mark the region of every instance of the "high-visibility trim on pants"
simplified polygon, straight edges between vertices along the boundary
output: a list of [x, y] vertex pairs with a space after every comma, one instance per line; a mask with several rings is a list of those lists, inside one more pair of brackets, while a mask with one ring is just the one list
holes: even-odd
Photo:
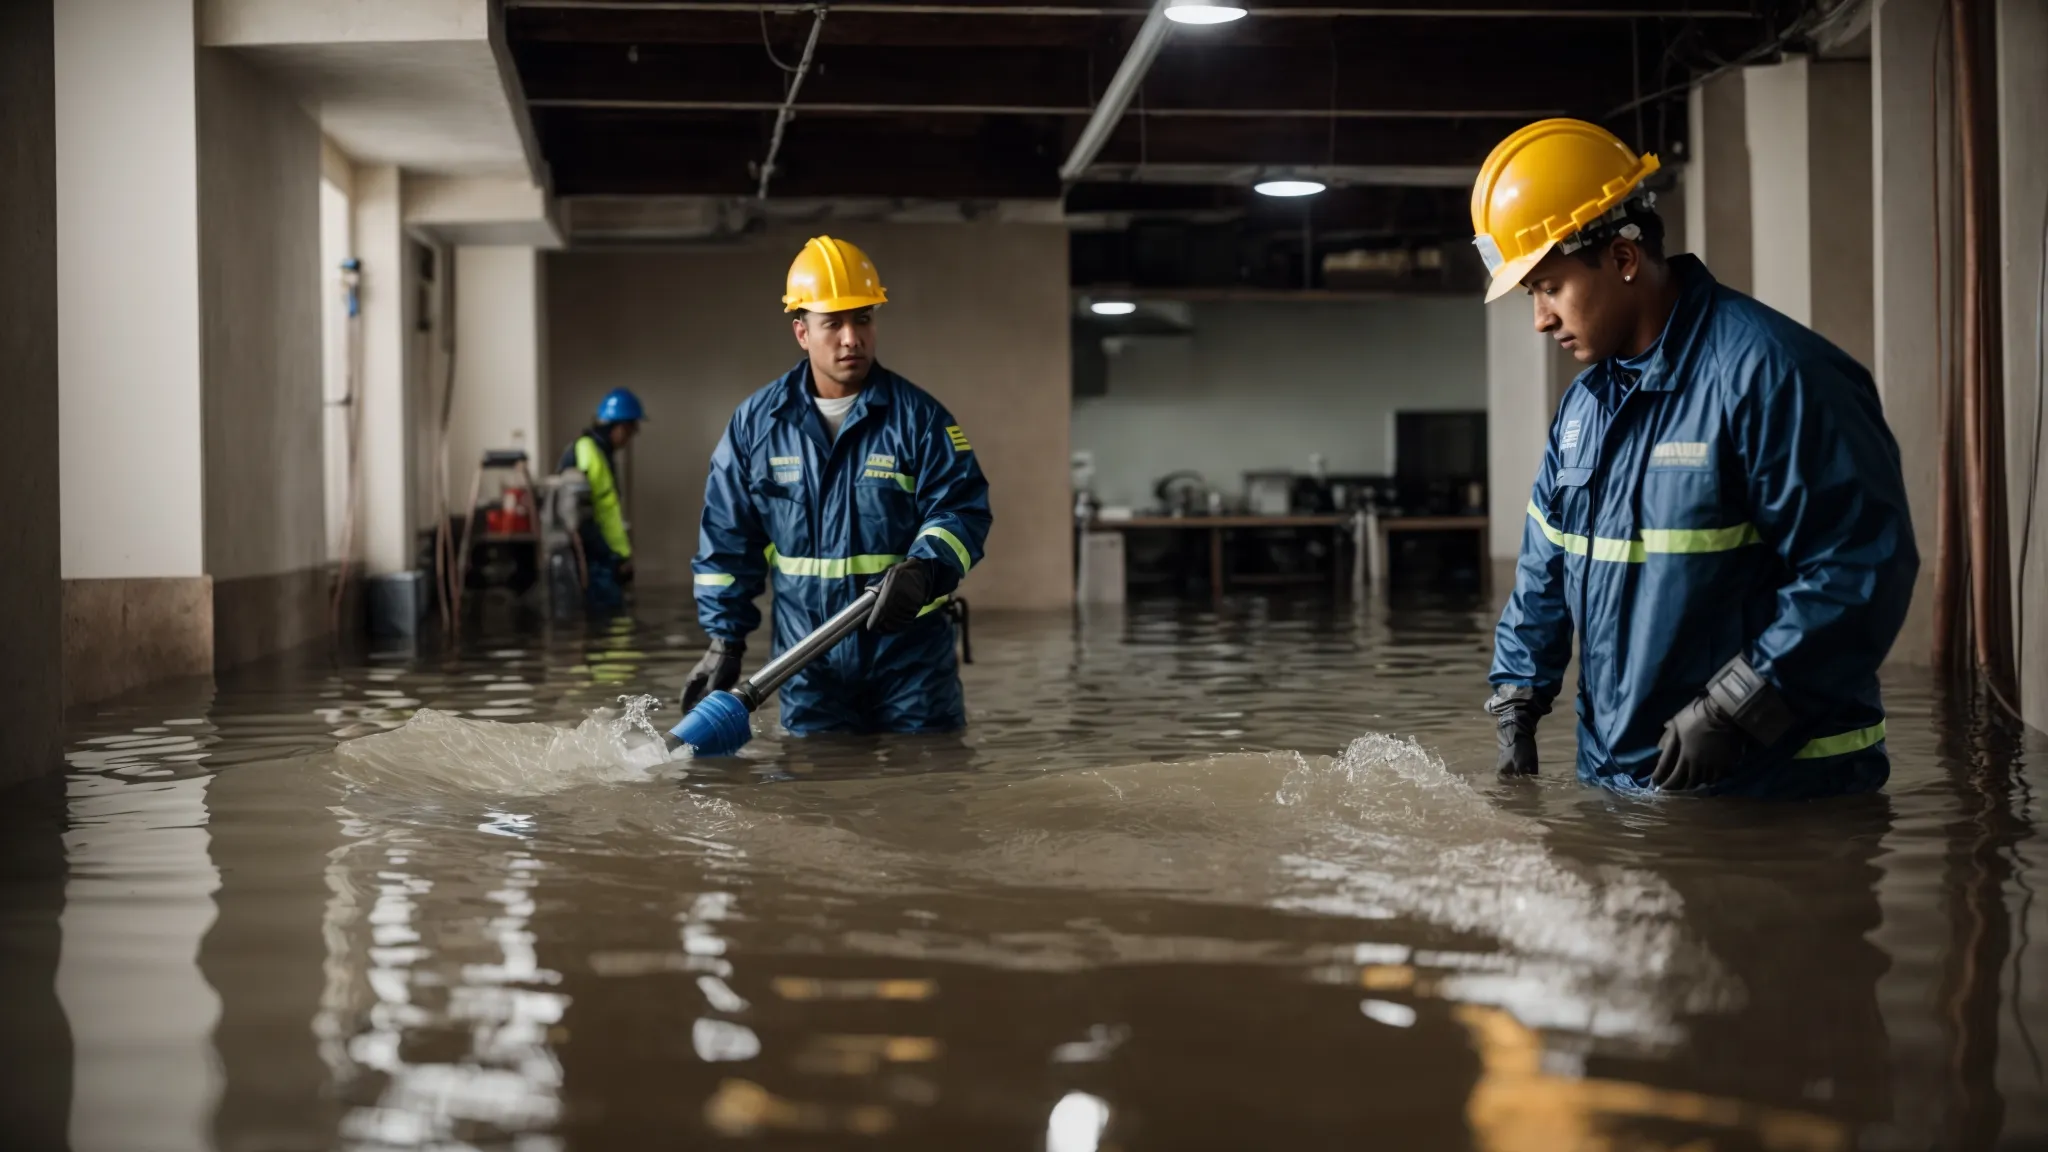
[[1627, 540], [1596, 537], [1590, 540], [1582, 535], [1562, 532], [1550, 526], [1532, 499], [1526, 510], [1548, 541], [1575, 555], [1590, 555], [1594, 561], [1641, 563], [1651, 554], [1698, 554], [1724, 552], [1762, 542], [1762, 538], [1753, 525], [1747, 523], [1723, 528], [1703, 529], [1641, 529], [1639, 540]]
[[1858, 730], [1813, 740], [1804, 745], [1793, 757], [1797, 760], [1808, 760], [1842, 755], [1863, 750], [1886, 739], [1886, 724], [1881, 719], [1877, 724]]

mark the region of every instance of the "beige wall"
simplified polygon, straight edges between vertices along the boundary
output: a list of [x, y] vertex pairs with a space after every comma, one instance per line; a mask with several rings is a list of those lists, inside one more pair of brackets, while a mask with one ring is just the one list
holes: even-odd
[[[456, 339], [455, 381], [449, 442], [450, 480], [449, 511], [461, 514], [481, 455], [488, 449], [521, 448], [527, 451], [537, 478], [552, 467], [556, 453], [540, 442], [544, 357], [543, 262], [532, 247], [486, 247], [455, 248], [456, 285], [454, 296]], [[486, 478], [484, 490], [487, 497], [509, 473]]]
[[[7, 701], [8, 720], [0, 726], [0, 787], [61, 768], [62, 721], [59, 670], [62, 658], [59, 493], [56, 194], [52, 6], [42, 3], [0, 5], [0, 205], [0, 252], [7, 253], [8, 273], [0, 282], [0, 368], [5, 374], [11, 445], [0, 457], [0, 491], [6, 491], [8, 512], [0, 520], [0, 645], [0, 700]], [[0, 1111], [17, 1117], [31, 1115], [14, 1092], [0, 1089]], [[33, 1144], [38, 1135], [33, 1127], [17, 1137]]]
[[200, 577], [204, 571], [203, 484], [195, 72], [192, 0], [56, 0], [54, 10], [58, 280], [57, 286], [62, 466], [63, 571], [65, 578]]
[[369, 165], [355, 170], [352, 202], [354, 250], [361, 263], [362, 346], [359, 365], [360, 440], [359, 521], [354, 552], [370, 575], [396, 573], [413, 567], [414, 407], [407, 378], [412, 310], [408, 297], [411, 277], [406, 264], [406, 242], [401, 225], [401, 174], [395, 167]]
[[[1998, 7], [1999, 151], [2002, 208], [2005, 408], [2009, 511], [2011, 515], [2022, 705], [2028, 724], [2048, 731], [2048, 469], [2041, 458], [2036, 433], [2048, 395], [2039, 358], [2043, 324], [2048, 324], [2048, 302], [2043, 299], [2043, 259], [2048, 256], [2048, 133], [2048, 72], [2040, 64], [2048, 55], [2048, 7], [2035, 0], [2001, 0]], [[2032, 540], [2026, 540], [2026, 510], [2033, 504]]]
[[319, 209], [320, 137], [316, 126], [295, 102], [226, 51], [209, 48], [198, 53], [200, 273], [205, 446], [206, 571], [217, 581], [290, 572], [324, 565]]
[[[892, 300], [879, 314], [880, 360], [945, 402], [967, 431], [990, 479], [995, 522], [985, 560], [964, 589], [977, 608], [1048, 607], [1072, 602], [1071, 528], [1068, 444], [1071, 399], [1066, 232], [1061, 227], [1036, 225], [866, 225], [845, 230], [880, 266]], [[548, 462], [589, 418], [597, 399], [613, 386], [633, 387], [648, 405], [652, 419], [626, 467], [631, 484], [629, 505], [642, 580], [684, 582], [695, 546], [707, 460], [737, 402], [793, 365], [800, 355], [778, 303], [788, 264], [806, 237], [786, 231], [723, 247], [673, 251], [553, 253], [548, 256]]]

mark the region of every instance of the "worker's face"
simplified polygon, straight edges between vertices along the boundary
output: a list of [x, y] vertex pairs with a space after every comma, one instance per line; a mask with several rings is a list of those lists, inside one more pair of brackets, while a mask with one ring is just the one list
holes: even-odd
[[1553, 338], [1579, 362], [1589, 364], [1618, 354], [1635, 328], [1636, 288], [1644, 286], [1637, 276], [1643, 262], [1643, 251], [1630, 240], [1616, 239], [1603, 248], [1597, 266], [1590, 266], [1577, 254], [1564, 254], [1553, 250], [1522, 282], [1534, 302], [1535, 330]]
[[842, 387], [855, 387], [863, 383], [874, 359], [875, 335], [873, 308], [865, 308], [846, 312], [825, 313], [805, 312], [793, 321], [797, 342], [808, 354], [813, 373]]
[[614, 424], [610, 429], [610, 437], [613, 447], [622, 448], [629, 444], [638, 432], [638, 421], [627, 421]]

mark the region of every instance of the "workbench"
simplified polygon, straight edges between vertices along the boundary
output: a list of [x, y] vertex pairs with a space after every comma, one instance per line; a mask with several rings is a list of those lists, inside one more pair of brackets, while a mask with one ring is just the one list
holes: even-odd
[[[1228, 515], [1138, 516], [1122, 519], [1099, 519], [1086, 524], [1086, 532], [1147, 530], [1204, 531], [1209, 535], [1209, 584], [1213, 600], [1220, 601], [1230, 581], [1247, 586], [1300, 582], [1300, 577], [1290, 574], [1241, 574], [1233, 578], [1226, 570], [1224, 541], [1227, 533], [1238, 530], [1284, 528], [1321, 528], [1331, 531], [1334, 557], [1348, 542], [1354, 544], [1353, 567], [1354, 580], [1359, 562], [1355, 548], [1355, 517], [1350, 514], [1308, 514], [1300, 515]], [[1332, 561], [1332, 594], [1342, 597], [1346, 583], [1344, 567]]]
[[[1213, 600], [1220, 602], [1229, 584], [1248, 585], [1298, 583], [1301, 577], [1289, 574], [1229, 574], [1225, 564], [1225, 535], [1231, 531], [1276, 528], [1321, 528], [1331, 531], [1334, 557], [1348, 544], [1352, 555], [1348, 582], [1354, 594], [1362, 596], [1368, 587], [1378, 589], [1385, 581], [1389, 536], [1401, 532], [1476, 532], [1481, 559], [1487, 555], [1488, 518], [1483, 515], [1455, 516], [1380, 516], [1373, 512], [1335, 514], [1142, 516], [1093, 520], [1079, 527], [1082, 532], [1152, 530], [1203, 531], [1209, 534], [1209, 584]], [[1332, 562], [1332, 593], [1341, 598], [1346, 591], [1345, 566]]]

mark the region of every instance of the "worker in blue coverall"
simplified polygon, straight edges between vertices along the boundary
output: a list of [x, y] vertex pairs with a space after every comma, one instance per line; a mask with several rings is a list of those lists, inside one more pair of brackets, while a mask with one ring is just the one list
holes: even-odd
[[1918, 563], [1897, 447], [1868, 371], [1813, 331], [1715, 280], [1696, 257], [1662, 255], [1663, 227], [1641, 182], [1659, 166], [1592, 124], [1559, 118], [1525, 127], [1495, 148], [1471, 197], [1476, 241], [1491, 275], [1489, 302], [1521, 285], [1533, 297], [1535, 326], [1589, 366], [1564, 394], [1530, 498], [1514, 589], [1497, 628], [1492, 700], [1503, 775], [1536, 773], [1535, 728], [1560, 689], [1575, 630], [1579, 637], [1578, 776], [1616, 790], [1794, 798], [1876, 791], [1889, 776], [1877, 670], [1903, 624]]
[[623, 513], [614, 460], [615, 452], [629, 445], [645, 415], [640, 399], [628, 389], [618, 388], [605, 395], [598, 405], [593, 424], [577, 436], [558, 461], [557, 472], [574, 469], [583, 473], [589, 486], [590, 504], [577, 525], [586, 567], [585, 595], [588, 608], [609, 612], [623, 606], [625, 586], [633, 581], [632, 544]]
[[888, 299], [872, 261], [851, 243], [823, 236], [809, 241], [790, 267], [783, 301], [806, 359], [740, 404], [712, 456], [693, 576], [700, 622], [712, 641], [684, 684], [685, 713], [709, 691], [729, 689], [738, 682], [746, 638], [761, 622], [755, 600], [773, 574], [774, 651], [779, 654], [878, 583], [881, 593], [865, 627], [795, 674], [781, 690], [781, 723], [792, 732], [941, 732], [962, 728], [966, 718], [946, 600], [981, 557], [991, 522], [987, 485], [968, 437], [938, 400], [875, 362], [875, 309]]

